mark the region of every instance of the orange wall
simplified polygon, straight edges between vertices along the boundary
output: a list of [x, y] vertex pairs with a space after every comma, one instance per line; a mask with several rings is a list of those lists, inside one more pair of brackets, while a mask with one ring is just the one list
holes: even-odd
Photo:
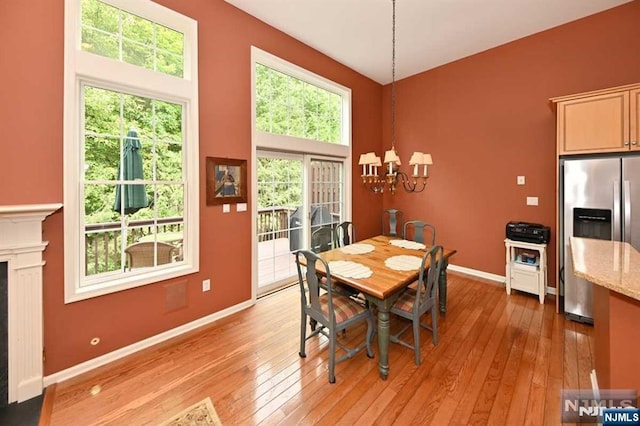
[[[396, 146], [406, 165], [411, 152], [417, 150], [431, 153], [434, 161], [426, 191], [418, 194], [385, 195], [384, 208], [398, 208], [404, 212], [404, 220], [421, 219], [435, 224], [439, 243], [458, 250], [450, 263], [505, 276], [504, 242], [506, 222], [514, 220], [543, 223], [553, 228], [548, 257], [549, 285], [555, 285], [555, 233], [556, 192], [555, 117], [547, 100], [552, 97], [620, 85], [640, 82], [640, 56], [637, 49], [640, 36], [640, 1], [634, 1], [614, 9], [525, 38], [396, 82]], [[390, 87], [386, 85], [383, 103], [383, 145], [386, 150], [390, 145]], [[539, 196], [539, 207], [526, 206], [526, 196]], [[517, 175], [526, 175], [526, 186], [516, 186]]]
[[[63, 213], [59, 212], [45, 220], [44, 239], [50, 242], [45, 254], [44, 296], [46, 371], [48, 375], [249, 299], [250, 295], [250, 213], [222, 214], [221, 207], [206, 207], [204, 201], [204, 157], [250, 158], [250, 45], [254, 45], [353, 89], [353, 215], [360, 239], [379, 233], [381, 208], [397, 207], [405, 211], [405, 218], [423, 218], [436, 224], [440, 241], [459, 250], [451, 263], [503, 275], [504, 225], [509, 220], [530, 220], [553, 225], [555, 208], [554, 116], [546, 103], [549, 97], [640, 81], [640, 63], [635, 42], [639, 39], [640, 1], [464, 59], [398, 83], [398, 148], [405, 159], [417, 147], [434, 155], [428, 189], [422, 194], [373, 195], [366, 192], [359, 183], [358, 153], [387, 149], [389, 137], [388, 87], [384, 94], [381, 86], [219, 0], [157, 0], [199, 21], [200, 109], [201, 272], [172, 282], [186, 281], [188, 307], [171, 313], [164, 313], [165, 282], [65, 305], [63, 301]], [[30, 2], [0, 1], [0, 135], [0, 205], [62, 202], [63, 36], [63, 0], [39, 0]], [[538, 208], [523, 205], [526, 194], [541, 197]], [[200, 281], [211, 277], [213, 292], [200, 293]], [[515, 186], [517, 174], [527, 175], [526, 187]], [[89, 341], [98, 335], [102, 341], [97, 347], [90, 346]]]
[[[254, 45], [352, 89], [353, 137], [354, 152], [376, 150], [381, 143], [382, 86], [319, 53], [220, 0], [163, 0], [158, 2], [192, 17], [199, 22], [201, 247], [200, 273], [178, 279], [65, 305], [63, 297], [63, 213], [59, 212], [48, 218], [44, 226], [44, 238], [49, 241], [44, 272], [45, 376], [247, 300], [251, 297], [251, 217], [249, 212], [222, 214], [221, 206], [209, 207], [205, 205], [205, 156], [249, 159], [251, 154], [250, 65], [250, 45]], [[0, 75], [2, 99], [0, 103], [0, 132], [2, 136], [0, 162], [0, 205], [61, 202], [63, 198], [63, 0], [39, 0], [34, 2], [4, 1], [0, 2]], [[362, 235], [377, 233], [382, 200], [373, 200], [358, 186], [354, 192], [353, 215]], [[165, 285], [186, 281], [188, 307], [170, 313], [165, 312]], [[203, 278], [212, 278], [212, 291], [207, 293], [199, 291]], [[94, 347], [88, 343], [96, 335], [102, 342]], [[253, 172], [249, 166], [249, 181]]]

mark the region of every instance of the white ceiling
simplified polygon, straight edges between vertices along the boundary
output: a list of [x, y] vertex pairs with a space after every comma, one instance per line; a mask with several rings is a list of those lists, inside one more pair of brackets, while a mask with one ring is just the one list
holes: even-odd
[[[396, 80], [427, 70], [494, 47], [628, 2], [633, 0], [396, 0]], [[391, 83], [392, 33], [392, 0], [224, 0], [229, 3], [299, 40], [345, 65], [382, 84]]]

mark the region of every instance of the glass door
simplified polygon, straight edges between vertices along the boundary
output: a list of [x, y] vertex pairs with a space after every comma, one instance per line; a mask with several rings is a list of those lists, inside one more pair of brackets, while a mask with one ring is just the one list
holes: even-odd
[[344, 220], [346, 216], [345, 200], [344, 169], [343, 161], [315, 156], [273, 152], [257, 151], [257, 225], [256, 230], [257, 252], [257, 295], [259, 296], [297, 281], [297, 272], [293, 252], [300, 249], [308, 248], [312, 231], [322, 226], [334, 226]]

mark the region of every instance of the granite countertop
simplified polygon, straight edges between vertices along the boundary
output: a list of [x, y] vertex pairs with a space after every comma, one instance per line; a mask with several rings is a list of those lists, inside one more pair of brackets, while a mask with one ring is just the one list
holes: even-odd
[[640, 253], [629, 244], [622, 242], [574, 237], [570, 237], [570, 244], [574, 270], [574, 275], [596, 284], [640, 301]]

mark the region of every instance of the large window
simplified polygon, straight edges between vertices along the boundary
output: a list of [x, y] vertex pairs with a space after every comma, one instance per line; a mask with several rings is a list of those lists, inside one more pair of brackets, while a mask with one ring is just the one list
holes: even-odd
[[309, 246], [311, 232], [321, 226], [333, 226], [345, 220], [350, 220], [351, 200], [350, 196], [351, 154], [351, 93], [350, 89], [258, 49], [252, 48], [253, 105], [254, 185], [253, 201], [254, 211], [254, 290], [256, 295], [264, 294], [293, 281], [297, 276], [292, 252]]
[[198, 271], [198, 169], [197, 26], [195, 21], [154, 3], [142, 0], [66, 0], [65, 91], [65, 302], [71, 302]]

